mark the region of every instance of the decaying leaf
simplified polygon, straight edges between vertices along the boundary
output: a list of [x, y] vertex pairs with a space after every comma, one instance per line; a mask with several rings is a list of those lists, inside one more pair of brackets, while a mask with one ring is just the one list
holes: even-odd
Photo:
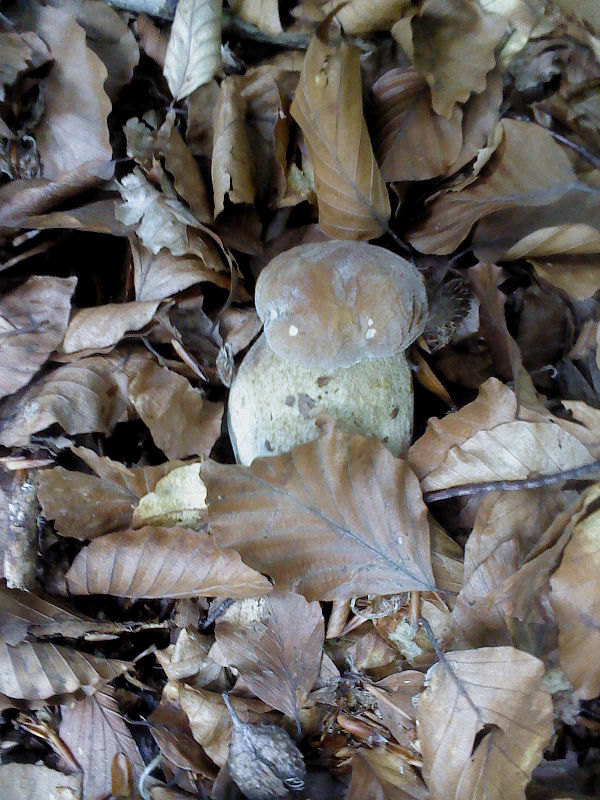
[[335, 18], [339, 23], [346, 34], [358, 35], [388, 29], [400, 18], [407, 4], [406, 0], [350, 0], [342, 6], [333, 0], [317, 0], [317, 3], [321, 8], [324, 17], [335, 11]]
[[[503, 131], [502, 142], [476, 181], [461, 191], [446, 193], [432, 202], [430, 217], [410, 233], [409, 242], [421, 252], [444, 254], [452, 252], [468, 234], [475, 223], [482, 218], [503, 208], [525, 206], [542, 206], [555, 202], [575, 184], [576, 178], [568, 158], [558, 143], [544, 129], [530, 123], [505, 119], [501, 124]], [[528, 155], [532, 150], [536, 152], [536, 160], [531, 159]]]
[[540, 687], [544, 669], [542, 661], [508, 646], [446, 653], [443, 663], [436, 664], [429, 673], [428, 686], [420, 698], [418, 708], [419, 739], [424, 759], [423, 771], [433, 800], [447, 800], [448, 796], [470, 798], [483, 797], [482, 790], [490, 797], [525, 798], [524, 789], [552, 734], [552, 704], [550, 696]]
[[221, 61], [221, 24], [222, 0], [180, 0], [177, 7], [165, 56], [164, 73], [173, 97], [177, 100], [185, 98], [199, 86], [211, 80], [219, 68]]
[[386, 230], [390, 214], [390, 206], [386, 188], [376, 163], [363, 114], [359, 58], [359, 50], [344, 43], [338, 47], [325, 44], [315, 36], [307, 51], [300, 79], [291, 108], [291, 114], [302, 129], [314, 170], [320, 226], [328, 236], [346, 239], [369, 239], [378, 237]]
[[375, 147], [383, 178], [387, 181], [414, 180], [424, 180], [445, 174], [449, 166], [456, 161], [462, 146], [462, 111], [456, 107], [448, 120], [441, 116], [432, 109], [430, 91], [425, 80], [413, 68], [389, 70], [372, 87], [377, 118], [375, 137]]
[[68, 775], [40, 764], [9, 763], [0, 766], [0, 792], [6, 800], [12, 800], [18, 798], [27, 798], [27, 800], [80, 800], [82, 796], [82, 775]]
[[209, 523], [219, 547], [235, 547], [247, 563], [273, 576], [279, 588], [297, 590], [309, 599], [335, 600], [370, 593], [388, 593], [433, 586], [429, 546], [429, 526], [417, 479], [404, 461], [394, 458], [378, 441], [333, 431], [317, 441], [298, 447], [289, 454], [256, 460], [250, 468], [206, 463], [200, 471], [208, 489]]
[[94, 695], [76, 703], [62, 706], [59, 733], [61, 738], [73, 753], [83, 772], [83, 800], [93, 800], [111, 792], [111, 765], [114, 757], [120, 753], [126, 756], [131, 767], [136, 783], [145, 766], [137, 746], [119, 710], [114, 694], [109, 687], [96, 692]]
[[226, 621], [218, 624], [216, 630], [216, 638], [218, 650], [226, 665], [237, 669], [242, 677], [244, 684], [251, 692], [269, 705], [280, 710], [289, 717], [299, 722], [299, 710], [304, 704], [319, 674], [324, 636], [324, 622], [320, 606], [317, 602], [309, 603], [300, 595], [275, 592], [268, 596], [260, 606], [260, 616], [249, 624], [239, 627]]
[[0, 397], [13, 393], [25, 386], [54, 350], [59, 347], [67, 327], [70, 311], [70, 304], [77, 280], [73, 278], [60, 279], [49, 276], [33, 276], [18, 288], [3, 297], [0, 301]]
[[78, 554], [66, 576], [68, 587], [72, 594], [108, 594], [124, 597], [189, 597], [222, 595], [234, 597], [244, 597], [268, 593], [272, 589], [269, 581], [254, 570], [246, 566], [235, 551], [218, 548], [207, 534], [185, 528], [144, 527], [105, 535], [96, 539]]
[[258, 29], [275, 35], [283, 33], [279, 12], [279, 5], [278, 0], [231, 0], [230, 6], [236, 15], [247, 22], [257, 26]]
[[486, 12], [478, 0], [426, 0], [419, 13], [411, 19], [415, 67], [431, 87], [433, 107], [438, 114], [450, 120], [456, 102], [465, 103], [472, 92], [479, 93], [485, 91], [487, 74], [495, 67], [494, 51], [506, 27], [505, 20], [498, 15]]
[[148, 301], [117, 304], [110, 304], [87, 309], [82, 309], [74, 314], [66, 331], [62, 345], [62, 351], [68, 354], [80, 351], [100, 351], [119, 343], [128, 331], [137, 331], [148, 326], [154, 316], [159, 305], [159, 301]]
[[192, 387], [187, 379], [153, 362], [149, 362], [131, 383], [129, 389], [129, 399], [139, 415], [148, 427], [156, 444], [171, 459], [197, 455], [208, 455], [220, 432], [223, 409], [222, 404], [206, 400], [201, 391]]

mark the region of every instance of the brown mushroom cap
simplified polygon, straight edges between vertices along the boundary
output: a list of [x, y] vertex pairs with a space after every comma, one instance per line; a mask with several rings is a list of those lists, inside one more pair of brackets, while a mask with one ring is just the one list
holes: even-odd
[[275, 257], [261, 273], [257, 282], [255, 299], [257, 311], [263, 323], [268, 346], [281, 358], [308, 367], [336, 368], [349, 366], [365, 359], [382, 358], [405, 350], [423, 331], [427, 313], [425, 285], [420, 274], [410, 262], [388, 250], [366, 243], [350, 241], [328, 241], [299, 245]]

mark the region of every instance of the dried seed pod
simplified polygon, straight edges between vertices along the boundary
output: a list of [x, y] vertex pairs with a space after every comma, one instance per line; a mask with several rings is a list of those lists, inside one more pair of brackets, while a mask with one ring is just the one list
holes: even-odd
[[302, 754], [286, 731], [281, 727], [274, 725], [255, 725], [242, 722], [237, 715], [226, 693], [223, 698], [233, 721], [233, 733], [229, 752], [228, 767], [233, 780], [249, 800], [275, 800], [286, 796], [290, 790], [301, 791], [304, 787], [304, 779], [306, 770]]

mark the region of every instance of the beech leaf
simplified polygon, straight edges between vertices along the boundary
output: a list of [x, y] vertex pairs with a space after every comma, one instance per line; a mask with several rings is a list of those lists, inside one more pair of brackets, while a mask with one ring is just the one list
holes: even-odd
[[143, 496], [133, 514], [133, 527], [141, 527], [145, 525], [155, 525], [169, 527], [187, 527], [198, 530], [205, 526], [207, 489], [200, 477], [200, 465], [195, 463], [175, 468], [157, 483], [153, 491]]
[[291, 108], [291, 114], [302, 129], [314, 171], [320, 226], [327, 235], [333, 238], [365, 240], [378, 237], [387, 229], [390, 213], [390, 205], [386, 187], [375, 159], [362, 109], [362, 101], [359, 50], [344, 43], [338, 47], [323, 43], [318, 37], [314, 37], [307, 51], [300, 79]]
[[186, 97], [201, 85], [211, 80], [219, 69], [221, 62], [221, 28], [222, 0], [180, 0], [177, 6], [164, 61], [164, 73], [174, 100], [180, 100]]
[[66, 576], [68, 587], [72, 594], [108, 594], [121, 597], [174, 598], [223, 595], [233, 597], [244, 597], [269, 593], [271, 586], [269, 581], [254, 570], [246, 566], [235, 551], [217, 547], [208, 534], [185, 528], [144, 527], [136, 530], [127, 530], [106, 535], [96, 539], [78, 554]]
[[260, 617], [240, 627], [226, 621], [216, 625], [216, 640], [219, 654], [223, 656], [225, 664], [238, 670], [246, 687], [261, 700], [299, 722], [299, 713], [316, 681], [320, 671], [324, 634], [324, 621], [319, 602], [308, 603], [300, 594], [274, 592], [263, 601]]
[[228, 3], [237, 17], [257, 27], [259, 30], [276, 35], [283, 33], [279, 12], [279, 0], [232, 0]]
[[377, 441], [335, 431], [318, 440], [295, 448], [290, 454], [258, 459], [248, 468], [207, 462], [202, 466], [201, 474], [208, 488], [209, 524], [219, 547], [234, 547], [248, 564], [274, 578], [279, 588], [300, 592], [310, 599], [333, 600], [371, 593], [385, 594], [433, 586], [427, 516], [417, 479], [404, 461], [395, 458]]
[[510, 647], [500, 647], [445, 653], [444, 662], [436, 664], [428, 673], [428, 685], [418, 704], [419, 740], [423, 754], [423, 772], [433, 800], [489, 798], [525, 798], [525, 787], [553, 732], [553, 717], [551, 696], [540, 688], [545, 665], [533, 656]]
[[146, 327], [152, 321], [160, 301], [149, 301], [147, 302], [113, 303], [80, 310], [73, 315], [66, 332], [62, 346], [63, 352], [68, 354], [80, 351], [98, 351], [117, 345], [128, 331], [137, 331]]
[[0, 769], [0, 795], [7, 800], [15, 800], [19, 798], [27, 798], [27, 800], [59, 800], [80, 800], [82, 788], [82, 775], [66, 775], [60, 771], [51, 769], [41, 764], [15, 763], [1, 764]]

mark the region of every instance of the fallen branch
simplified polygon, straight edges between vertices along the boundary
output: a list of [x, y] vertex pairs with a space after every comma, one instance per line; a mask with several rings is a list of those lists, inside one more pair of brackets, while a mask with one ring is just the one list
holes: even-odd
[[478, 483], [473, 483], [425, 492], [423, 496], [425, 503], [433, 503], [459, 497], [485, 494], [495, 491], [517, 491], [541, 488], [545, 486], [553, 485], [571, 480], [591, 479], [593, 475], [600, 473], [600, 459], [592, 463], [558, 473], [531, 478], [516, 480], [502, 480]]

